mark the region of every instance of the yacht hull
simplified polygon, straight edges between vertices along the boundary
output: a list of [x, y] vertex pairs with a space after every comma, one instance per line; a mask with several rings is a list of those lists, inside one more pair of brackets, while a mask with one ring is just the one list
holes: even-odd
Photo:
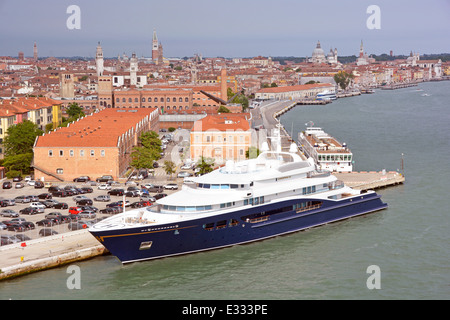
[[306, 229], [373, 212], [387, 208], [387, 204], [383, 203], [378, 195], [374, 191], [356, 196], [335, 200], [329, 200], [309, 198], [300, 198], [248, 207], [238, 210], [212, 216], [158, 225], [144, 225], [116, 227], [112, 226], [91, 227], [89, 231], [114, 255], [123, 263], [127, 263], [178, 255], [214, 249], [261, 240]]

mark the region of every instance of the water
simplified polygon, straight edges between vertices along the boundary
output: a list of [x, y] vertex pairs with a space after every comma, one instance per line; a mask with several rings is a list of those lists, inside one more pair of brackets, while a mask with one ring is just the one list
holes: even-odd
[[[250, 244], [208, 252], [132, 264], [123, 266], [112, 255], [76, 263], [81, 272], [81, 289], [68, 290], [67, 285], [67, 267], [53, 269], [0, 283], [0, 299], [225, 299], [284, 299], [450, 299], [449, 213], [450, 113], [450, 81], [421, 84], [417, 87], [388, 91], [377, 90], [375, 94], [341, 99], [325, 106], [298, 106], [282, 116], [281, 121], [289, 132], [293, 126], [294, 133], [305, 129], [305, 123], [311, 120], [341, 141], [347, 143], [354, 154], [355, 161], [354, 168], [359, 171], [401, 170], [401, 159], [404, 152], [406, 184], [378, 191], [390, 207], [383, 211], [306, 231]], [[380, 269], [380, 289], [369, 290], [366, 283], [369, 275], [366, 268], [376, 264]]]

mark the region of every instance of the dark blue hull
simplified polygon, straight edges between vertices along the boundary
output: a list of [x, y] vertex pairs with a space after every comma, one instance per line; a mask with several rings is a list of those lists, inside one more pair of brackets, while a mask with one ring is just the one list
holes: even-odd
[[157, 226], [148, 225], [116, 230], [105, 231], [90, 229], [91, 233], [114, 255], [123, 263], [152, 259], [213, 249], [260, 240], [309, 228], [369, 213], [387, 208], [387, 204], [383, 203], [377, 193], [368, 193], [338, 201], [318, 199], [305, 199], [289, 200], [274, 204], [270, 203], [241, 210], [226, 213], [211, 217], [203, 218]]

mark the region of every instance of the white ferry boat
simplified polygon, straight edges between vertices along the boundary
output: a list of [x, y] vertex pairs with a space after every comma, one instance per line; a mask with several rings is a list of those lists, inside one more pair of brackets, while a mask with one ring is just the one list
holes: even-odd
[[313, 158], [320, 170], [327, 170], [333, 172], [351, 172], [352, 168], [353, 154], [345, 143], [341, 143], [318, 127], [307, 127], [305, 131], [298, 134], [298, 142], [299, 146], [306, 156]]
[[325, 91], [320, 93], [319, 92], [316, 96], [316, 100], [336, 100], [337, 98], [337, 97], [335, 93], [336, 92], [332, 92], [328, 90]]
[[296, 146], [292, 145], [290, 152], [265, 151], [256, 158], [236, 163], [228, 162], [225, 166], [205, 175], [192, 178], [184, 184], [181, 190], [159, 200], [152, 206], [133, 210], [110, 217], [90, 227], [89, 231], [114, 255], [123, 263], [133, 262], [209, 250], [266, 239], [369, 213], [388, 207], [374, 191], [363, 193], [346, 186], [329, 172], [318, 171], [312, 157], [305, 162], [296, 152]]

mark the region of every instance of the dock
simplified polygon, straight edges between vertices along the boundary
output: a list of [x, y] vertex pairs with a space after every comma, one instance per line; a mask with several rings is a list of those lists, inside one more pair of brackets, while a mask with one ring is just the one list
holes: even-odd
[[342, 181], [347, 185], [351, 187], [362, 191], [373, 190], [397, 185], [405, 183], [405, 176], [399, 172], [393, 171], [387, 172], [383, 170], [378, 172], [374, 171], [367, 172], [367, 171], [356, 172], [342, 173], [333, 173], [338, 179]]
[[98, 256], [103, 255], [108, 253], [107, 249], [99, 242], [85, 229], [41, 238], [13, 244], [7, 245], [0, 247], [0, 253], [2, 258], [0, 261], [0, 280], [8, 279], [52, 268], [59, 267]]
[[382, 90], [392, 90], [404, 88], [418, 86], [418, 84], [416, 83], [397, 83], [399, 84], [394, 84], [386, 85], [381, 87]]

